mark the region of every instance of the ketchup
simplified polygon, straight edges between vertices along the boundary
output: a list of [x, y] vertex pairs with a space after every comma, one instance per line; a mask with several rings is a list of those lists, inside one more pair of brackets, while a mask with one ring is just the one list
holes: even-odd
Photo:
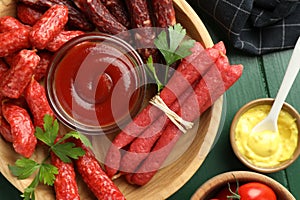
[[138, 102], [139, 92], [137, 80], [138, 78], [137, 71], [133, 69], [135, 66], [133, 62], [127, 55], [116, 48], [104, 42], [98, 43], [89, 41], [78, 44], [69, 50], [57, 66], [54, 83], [56, 92], [56, 97], [67, 114], [71, 116], [75, 120], [83, 124], [91, 126], [109, 126], [119, 121], [130, 114], [134, 106]]

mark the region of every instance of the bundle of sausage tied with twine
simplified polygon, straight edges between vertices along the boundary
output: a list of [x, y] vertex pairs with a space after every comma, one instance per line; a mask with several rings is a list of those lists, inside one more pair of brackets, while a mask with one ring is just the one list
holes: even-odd
[[[127, 182], [139, 185], [144, 185], [149, 182], [163, 163], [182, 134], [192, 124], [186, 123], [187, 127], [177, 126], [166, 113], [152, 104], [150, 104], [140, 112], [114, 139], [107, 153], [105, 163], [105, 167], [107, 175], [113, 178], [119, 170], [126, 177]], [[181, 61], [175, 73], [161, 92], [154, 98], [163, 101], [168, 108], [179, 116], [181, 121], [188, 122], [192, 122], [198, 118], [228, 89], [238, 80], [242, 73], [243, 69], [242, 65], [230, 65], [228, 61], [223, 43], [221, 42], [210, 48], [204, 50], [200, 43], [196, 43], [192, 50], [192, 54]], [[128, 148], [123, 155], [121, 152], [124, 147]], [[153, 153], [158, 150], [160, 153]]]
[[[105, 160], [105, 170], [109, 177], [113, 179], [123, 175], [130, 184], [143, 185], [147, 184], [161, 167], [181, 135], [193, 126], [193, 122], [197, 119], [227, 90], [237, 81], [242, 74], [243, 69], [243, 65], [230, 65], [223, 42], [219, 42], [210, 48], [204, 49], [200, 43], [198, 41], [191, 49], [192, 54], [181, 60], [179, 65], [175, 72], [162, 91], [160, 91], [140, 113], [114, 138], [110, 147], [107, 152]], [[176, 22], [175, 15], [171, 16], [166, 17], [164, 27], [173, 26]], [[168, 13], [175, 13], [172, 7], [173, 11]]]

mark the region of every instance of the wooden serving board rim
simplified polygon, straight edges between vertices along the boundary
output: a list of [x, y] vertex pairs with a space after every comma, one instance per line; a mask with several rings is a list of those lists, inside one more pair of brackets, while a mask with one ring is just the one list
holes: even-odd
[[[208, 120], [207, 131], [203, 140], [202, 144], [197, 144], [199, 149], [196, 153], [197, 155], [190, 159], [190, 163], [186, 167], [182, 173], [175, 177], [173, 177], [169, 184], [166, 185], [162, 188], [149, 188], [145, 187], [146, 191], [144, 195], [139, 195], [145, 199], [165, 199], [174, 193], [179, 189], [191, 178], [201, 165], [209, 152], [216, 137], [221, 119], [223, 104], [223, 96], [221, 96], [208, 111], [210, 119]], [[174, 0], [174, 5], [177, 10], [179, 10], [178, 14], [182, 17], [188, 17], [191, 22], [188, 26], [192, 26], [196, 29], [192, 31], [197, 34], [196, 36], [205, 47], [209, 47], [213, 46], [213, 42], [207, 30], [199, 17], [189, 4], [184, 0]], [[11, 145], [7, 143], [0, 137], [0, 147], [5, 150], [0, 151], [0, 159], [1, 163], [0, 167], [0, 171], [7, 180], [13, 184], [16, 188], [22, 192], [30, 183], [32, 179], [19, 180], [11, 175], [7, 166], [12, 165], [19, 156], [15, 153]], [[36, 193], [36, 199], [54, 199], [54, 193], [49, 194], [49, 188], [46, 186], [39, 186], [39, 189]], [[6, 9], [13, 9], [17, 0], [5, 0], [5, 5], [2, 1], [0, 5], [6, 7], [3, 9], [5, 15], [15, 15], [15, 11], [9, 11]], [[85, 199], [93, 199], [92, 194], [85, 194], [80, 198]], [[87, 188], [79, 188], [80, 194], [85, 192]], [[122, 192], [125, 192], [125, 197], [128, 189], [126, 188], [121, 188]], [[129, 195], [128, 194], [128, 199], [137, 199]], [[39, 155], [35, 155], [32, 157], [38, 159]], [[136, 188], [140, 192], [144, 188]], [[158, 172], [158, 176], [162, 176]], [[152, 195], [156, 193], [156, 197]], [[82, 180], [78, 181], [82, 183]], [[154, 182], [155, 178], [153, 178]]]
[[240, 182], [246, 182], [253, 181], [260, 182], [266, 184], [272, 188], [276, 194], [278, 199], [279, 200], [296, 200], [294, 196], [282, 185], [278, 182], [271, 178], [263, 174], [257, 173], [258, 172], [246, 171], [228, 171], [230, 172], [225, 172], [217, 175], [208, 180], [202, 185], [198, 188], [191, 198], [191, 200], [206, 200], [208, 195], [212, 193], [219, 187], [226, 186], [228, 181], [229, 182], [234, 182], [237, 180]]

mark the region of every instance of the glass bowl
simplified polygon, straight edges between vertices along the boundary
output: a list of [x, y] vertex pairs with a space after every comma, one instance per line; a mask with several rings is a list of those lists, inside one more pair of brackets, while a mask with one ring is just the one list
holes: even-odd
[[106, 34], [96, 32], [81, 35], [71, 40], [61, 47], [55, 55], [49, 67], [46, 78], [45, 83], [46, 92], [51, 106], [57, 117], [65, 126], [83, 133], [95, 135], [115, 132], [120, 129], [133, 118], [141, 108], [146, 91], [146, 76], [142, 60], [137, 52], [125, 41], [117, 37]]

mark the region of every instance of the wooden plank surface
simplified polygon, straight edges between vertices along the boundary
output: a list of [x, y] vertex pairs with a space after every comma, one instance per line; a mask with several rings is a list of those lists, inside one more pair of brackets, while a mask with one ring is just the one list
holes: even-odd
[[[287, 67], [290, 58], [293, 50], [287, 50], [263, 56], [263, 60], [266, 77], [267, 80], [270, 97], [275, 97], [279, 88]], [[300, 184], [300, 158], [295, 163], [284, 171], [285, 175], [285, 180], [278, 179], [284, 183], [282, 184], [286, 184], [286, 187], [292, 192], [296, 199], [300, 199], [299, 182]], [[300, 92], [300, 75], [298, 75], [290, 91], [286, 101], [293, 106], [300, 112], [299, 90]], [[273, 177], [276, 179], [278, 177]]]
[[[242, 77], [226, 94], [226, 99], [224, 103], [226, 108], [223, 112], [223, 116], [226, 116], [224, 124], [222, 128], [221, 134], [216, 144], [201, 167], [192, 178], [182, 188], [168, 199], [189, 199], [192, 195], [205, 181], [214, 176], [221, 173], [234, 170], [248, 170], [235, 156], [232, 151], [229, 141], [229, 129], [233, 117], [240, 107], [251, 100], [264, 97], [275, 97], [283, 76], [292, 51], [290, 50], [273, 53], [259, 57], [247, 55], [233, 49], [226, 38], [214, 24], [202, 11], [198, 10], [194, 7], [207, 27], [215, 42], [223, 40], [228, 48], [228, 54], [231, 63], [241, 63], [246, 67]], [[300, 192], [299, 188], [300, 178], [300, 158], [295, 163], [285, 170], [276, 173], [268, 174], [268, 175], [282, 184], [292, 192], [296, 199], [300, 199]], [[12, 186], [0, 175], [0, 189], [1, 196], [8, 197], [4, 200], [19, 200], [20, 193]], [[300, 77], [298, 76], [294, 85], [286, 101], [291, 104], [300, 112], [300, 93]]]
[[[234, 49], [229, 42], [226, 37], [209, 17], [200, 10], [193, 6], [196, 11], [200, 16], [202, 20], [207, 27], [214, 41], [217, 42], [221, 40], [225, 42], [228, 52], [228, 56], [231, 63], [241, 63], [244, 65], [245, 69], [243, 76], [226, 94], [226, 109], [227, 107], [225, 123], [222, 129], [220, 137], [217, 143], [201, 167], [187, 184], [168, 199], [189, 199], [194, 192], [207, 180], [214, 176], [224, 172], [238, 170], [250, 170], [244, 166], [242, 164], [235, 156], [231, 148], [229, 140], [229, 131], [232, 119], [237, 111], [241, 107], [246, 103], [254, 99], [266, 97], [275, 97], [279, 88], [292, 52], [292, 50], [288, 50], [279, 52], [272, 53], [262, 56], [254, 56], [248, 55]], [[299, 188], [300, 178], [300, 158], [286, 170], [266, 175], [276, 180], [288, 189], [289, 189], [296, 199], [300, 199], [300, 192]], [[287, 102], [294, 106], [300, 112], [299, 90], [300, 92], [300, 76], [298, 76], [293, 86], [287, 99]]]

